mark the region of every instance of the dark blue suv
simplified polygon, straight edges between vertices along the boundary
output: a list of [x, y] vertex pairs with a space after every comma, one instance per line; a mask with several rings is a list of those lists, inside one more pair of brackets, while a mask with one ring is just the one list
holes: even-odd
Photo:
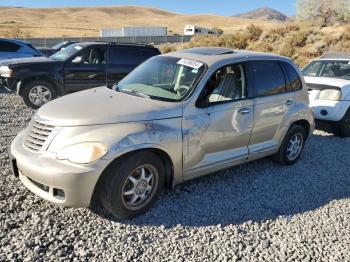
[[0, 38], [0, 59], [23, 58], [21, 57], [32, 57], [43, 56], [43, 54], [32, 46], [30, 43], [18, 40], [12, 39], [6, 39]]

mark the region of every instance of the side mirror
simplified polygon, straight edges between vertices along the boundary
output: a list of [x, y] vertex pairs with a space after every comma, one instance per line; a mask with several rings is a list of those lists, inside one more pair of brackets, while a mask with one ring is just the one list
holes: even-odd
[[75, 57], [72, 61], [72, 63], [77, 64], [81, 63], [82, 61], [82, 57], [80, 56]]

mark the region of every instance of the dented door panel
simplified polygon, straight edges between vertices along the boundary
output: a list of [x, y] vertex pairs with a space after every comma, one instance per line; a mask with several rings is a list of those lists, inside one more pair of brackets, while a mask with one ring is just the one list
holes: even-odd
[[244, 100], [234, 102], [219, 104], [209, 107], [206, 112], [203, 112], [197, 115], [187, 116], [183, 118], [183, 148], [184, 154], [183, 158], [184, 180], [225, 168], [241, 162], [247, 159], [248, 155], [248, 145], [252, 129], [253, 117], [253, 106], [251, 100]]

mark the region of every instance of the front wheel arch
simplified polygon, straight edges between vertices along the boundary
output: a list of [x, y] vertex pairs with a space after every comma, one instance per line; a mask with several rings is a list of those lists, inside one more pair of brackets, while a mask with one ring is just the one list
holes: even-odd
[[[154, 154], [159, 157], [162, 162], [164, 166], [165, 174], [165, 185], [163, 185], [167, 188], [172, 188], [173, 181], [174, 175], [174, 166], [172, 161], [169, 155], [164, 151], [160, 149], [156, 148], [143, 148], [145, 149], [140, 149], [128, 152], [121, 155], [114, 159], [108, 164], [104, 170], [106, 170], [116, 162], [118, 162], [122, 161], [127, 158], [132, 156], [134, 154], [141, 152], [149, 152]], [[93, 199], [95, 199], [98, 188], [103, 178], [104, 172], [102, 172], [102, 173], [99, 177], [94, 188], [93, 195]]]
[[25, 87], [25, 86], [34, 81], [43, 81], [47, 82], [54, 87], [56, 91], [59, 96], [64, 95], [63, 89], [58, 87], [58, 86], [52, 78], [47, 76], [33, 76], [31, 77], [27, 77], [23, 79], [21, 79], [21, 84], [18, 91], [18, 95], [23, 96], [23, 91]]

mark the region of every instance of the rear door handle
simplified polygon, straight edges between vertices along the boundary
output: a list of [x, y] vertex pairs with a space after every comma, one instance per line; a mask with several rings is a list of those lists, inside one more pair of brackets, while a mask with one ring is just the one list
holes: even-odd
[[290, 99], [288, 99], [285, 104], [288, 105], [292, 105], [294, 102], [294, 100]]
[[239, 113], [244, 115], [245, 114], [249, 114], [251, 112], [250, 108], [242, 108], [238, 110]]

